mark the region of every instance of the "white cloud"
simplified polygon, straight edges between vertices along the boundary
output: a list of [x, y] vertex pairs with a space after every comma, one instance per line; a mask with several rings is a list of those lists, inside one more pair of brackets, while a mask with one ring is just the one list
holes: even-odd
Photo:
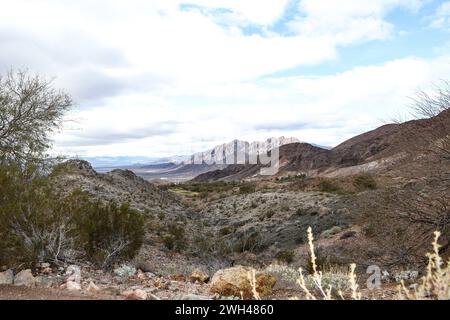
[[324, 36], [332, 38], [338, 44], [345, 45], [361, 41], [379, 40], [389, 38], [392, 34], [394, 29], [393, 25], [385, 20], [386, 15], [392, 10], [396, 8], [405, 8], [412, 11], [416, 11], [428, 1], [414, 0], [373, 0], [369, 1], [351, 0], [330, 1], [324, 0], [300, 0], [299, 7], [301, 15], [294, 21], [290, 23], [291, 28], [300, 34], [314, 36]]
[[188, 0], [186, 1], [180, 1], [180, 3], [197, 5], [198, 6], [209, 9], [228, 9], [227, 11], [217, 14], [223, 18], [228, 19], [236, 23], [249, 24], [254, 24], [264, 26], [270, 25], [277, 21], [283, 14], [286, 7], [290, 0], [245, 0], [247, 1], [237, 0]]
[[[436, 78], [435, 72], [445, 70], [448, 57], [428, 61], [412, 58], [401, 59], [381, 65], [356, 68], [338, 74], [319, 77], [291, 77], [271, 78], [267, 76], [301, 66], [312, 66], [335, 60], [340, 47], [360, 42], [391, 37], [396, 29], [385, 18], [395, 7], [416, 11], [425, 1], [407, 0], [340, 1], [298, 0], [300, 15], [291, 25], [296, 34], [286, 36], [270, 28], [286, 14], [289, 0], [77, 0], [0, 0], [0, 72], [10, 67], [27, 67], [33, 71], [57, 77], [57, 83], [73, 94], [80, 106], [68, 116], [78, 121], [69, 125], [56, 138], [55, 152], [90, 156], [144, 155], [151, 156], [190, 153], [221, 142], [237, 138], [256, 140], [272, 135], [293, 135], [305, 140], [326, 145], [335, 144], [348, 137], [377, 125], [376, 119], [405, 104], [405, 99], [416, 87]], [[247, 35], [242, 28], [250, 25], [262, 30], [261, 34]], [[198, 7], [184, 10], [179, 6], [187, 3]]]
[[443, 29], [449, 31], [450, 31], [450, 1], [446, 1], [441, 4], [436, 10], [435, 14], [429, 17], [428, 17], [430, 21], [430, 26], [434, 28]]
[[[178, 154], [188, 154], [236, 138], [255, 140], [265, 137], [282, 135], [295, 136], [307, 141], [327, 145], [335, 145], [345, 139], [381, 125], [382, 121], [400, 113], [406, 115], [410, 96], [419, 88], [425, 88], [434, 81], [441, 78], [450, 71], [450, 55], [430, 60], [407, 58], [388, 62], [383, 65], [360, 67], [334, 75], [318, 77], [289, 77], [265, 80], [261, 82], [224, 85], [194, 86], [169, 92], [164, 89], [153, 98], [144, 95], [136, 96], [122, 96], [106, 102], [104, 106], [88, 110], [82, 113], [84, 120], [79, 121], [79, 130], [66, 130], [64, 136], [58, 137], [57, 150], [61, 153], [110, 156], [115, 155], [148, 156]], [[100, 136], [112, 137], [119, 142], [105, 144], [101, 140], [81, 145], [80, 141], [87, 142]], [[194, 105], [188, 105], [187, 99], [192, 99]], [[174, 119], [180, 122], [171, 123]]]

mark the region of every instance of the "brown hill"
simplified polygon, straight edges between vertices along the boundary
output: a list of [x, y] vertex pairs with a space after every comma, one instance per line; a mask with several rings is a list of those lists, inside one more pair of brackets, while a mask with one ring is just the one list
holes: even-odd
[[[296, 143], [285, 145], [280, 148], [280, 168], [278, 176], [291, 172], [305, 172], [311, 174], [329, 174], [343, 168], [357, 168], [354, 170], [382, 170], [385, 163], [391, 164], [403, 159], [420, 154], [425, 154], [431, 148], [431, 144], [449, 135], [450, 129], [450, 110], [446, 110], [437, 116], [429, 119], [414, 120], [399, 124], [388, 124], [350, 139], [330, 150], [323, 149], [304, 143]], [[233, 165], [221, 170], [211, 171], [198, 176], [193, 180], [198, 181], [233, 180], [237, 180], [258, 176], [261, 165]]]

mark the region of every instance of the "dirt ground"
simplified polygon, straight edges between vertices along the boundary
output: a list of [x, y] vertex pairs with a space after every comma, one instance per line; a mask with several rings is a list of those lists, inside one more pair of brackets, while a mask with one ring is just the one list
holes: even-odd
[[11, 286], [0, 285], [0, 300], [120, 300], [121, 297], [115, 296], [96, 293], [82, 292], [71, 292], [66, 290], [62, 290], [42, 288], [34, 288]]

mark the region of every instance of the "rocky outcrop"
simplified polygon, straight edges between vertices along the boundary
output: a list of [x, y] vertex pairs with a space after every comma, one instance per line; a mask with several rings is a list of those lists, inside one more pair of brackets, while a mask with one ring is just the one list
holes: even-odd
[[0, 285], [12, 285], [14, 281], [14, 274], [12, 270], [10, 269], [8, 270], [0, 273]]
[[[328, 175], [339, 171], [341, 175], [347, 175], [356, 174], [363, 171], [383, 170], [404, 159], [408, 156], [420, 154], [429, 149], [430, 141], [437, 141], [447, 136], [450, 125], [450, 109], [432, 118], [411, 121], [400, 124], [388, 124], [350, 139], [330, 150], [321, 148], [305, 143], [292, 143], [281, 145], [279, 152], [280, 156], [280, 175], [291, 172], [301, 172]], [[198, 181], [239, 180], [257, 176], [261, 168], [261, 165], [230, 165], [224, 169], [208, 172], [198, 176], [193, 180]], [[351, 168], [356, 170], [342, 171]]]
[[240, 140], [236, 140], [217, 146], [210, 150], [193, 154], [191, 157], [191, 163], [198, 164], [206, 163], [209, 164], [235, 164], [235, 160], [245, 161], [246, 157], [256, 156], [281, 146], [293, 143], [299, 143], [300, 141], [296, 138], [287, 138], [283, 137], [277, 138], [273, 137], [263, 141], [248, 142]]
[[[212, 277], [210, 291], [214, 294], [218, 294], [222, 296], [231, 296], [242, 297], [245, 299], [250, 299], [254, 298], [253, 288], [251, 283], [252, 275], [252, 268], [240, 266], [220, 270]], [[256, 272], [256, 290], [260, 297], [266, 297], [272, 293], [272, 289], [278, 280], [273, 276], [263, 272]]]

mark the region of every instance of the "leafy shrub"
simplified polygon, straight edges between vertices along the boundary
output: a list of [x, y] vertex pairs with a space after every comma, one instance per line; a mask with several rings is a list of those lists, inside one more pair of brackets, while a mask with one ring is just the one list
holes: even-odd
[[318, 187], [321, 192], [332, 193], [337, 193], [341, 191], [340, 187], [335, 183], [332, 181], [328, 179], [322, 179], [319, 183]]
[[295, 256], [295, 252], [291, 250], [285, 250], [277, 253], [275, 257], [279, 262], [283, 262], [289, 264], [293, 262]]
[[256, 184], [252, 183], [246, 183], [239, 187], [239, 193], [243, 195], [246, 194], [250, 194], [256, 192]]
[[117, 205], [115, 202], [104, 204], [100, 202], [90, 203], [83, 208], [83, 212], [76, 217], [77, 229], [79, 240], [82, 244], [89, 259], [104, 268], [110, 268], [116, 263], [132, 259], [138, 251], [142, 245], [145, 231], [144, 226], [144, 217], [138, 212], [130, 208], [128, 204]]
[[270, 274], [275, 276], [280, 282], [283, 282], [289, 285], [293, 285], [295, 286], [297, 285], [297, 281], [300, 277], [300, 273], [298, 270], [288, 266], [284, 265], [274, 264], [270, 264], [272, 265], [267, 266], [264, 271]]
[[184, 227], [175, 223], [172, 223], [168, 225], [167, 230], [168, 234], [163, 237], [163, 242], [167, 249], [180, 252], [186, 248], [185, 233]]
[[36, 167], [30, 166], [23, 168], [13, 164], [5, 164], [0, 166], [0, 236], [2, 240], [0, 244], [0, 263], [7, 264], [23, 264], [30, 266], [37, 262], [65, 260], [69, 258], [69, 252], [73, 245], [73, 236], [75, 229], [70, 212], [76, 204], [72, 197], [61, 197], [51, 190], [46, 178], [40, 174]]
[[353, 185], [359, 190], [373, 190], [377, 188], [377, 184], [373, 176], [367, 173], [363, 173], [358, 175], [353, 178]]
[[0, 165], [0, 234], [0, 264], [20, 264], [31, 266], [38, 262], [52, 262], [56, 264], [64, 262], [73, 262], [79, 259], [84, 258], [104, 267], [110, 267], [113, 263], [126, 259], [132, 258], [142, 244], [144, 232], [144, 221], [142, 215], [125, 205], [119, 206], [113, 203], [105, 204], [98, 202], [93, 203], [87, 194], [77, 190], [68, 195], [55, 192], [52, 187], [52, 181], [33, 166], [24, 168], [14, 165]]
[[258, 253], [262, 251], [266, 246], [264, 242], [260, 232], [259, 231], [255, 231], [253, 232], [247, 232], [242, 234], [238, 239], [238, 240], [233, 243], [233, 251], [237, 253], [242, 253], [246, 251], [253, 253]]
[[[347, 270], [338, 270], [333, 272], [329, 271], [322, 273], [321, 284], [322, 288], [327, 289], [325, 290], [331, 289], [333, 294], [337, 295], [339, 291], [344, 292], [349, 291], [350, 287], [348, 272]], [[307, 288], [312, 292], [318, 292], [320, 289], [317, 284], [315, 280], [313, 275], [308, 275], [305, 279], [305, 283]]]

